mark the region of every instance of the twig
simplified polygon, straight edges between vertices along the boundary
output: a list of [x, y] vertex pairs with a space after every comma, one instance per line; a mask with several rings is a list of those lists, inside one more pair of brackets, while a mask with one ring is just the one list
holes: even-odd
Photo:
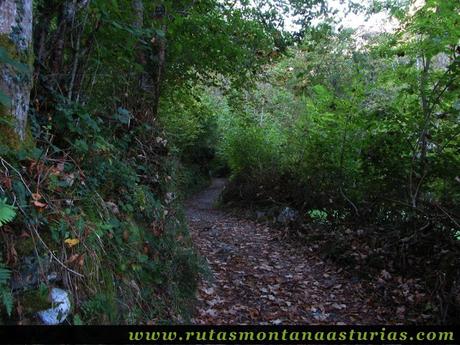
[[355, 212], [358, 215], [356, 216], [360, 216], [359, 210], [358, 209], [354, 203], [346, 196], [342, 189], [342, 187], [340, 187], [340, 190], [339, 188], [341, 194], [345, 199], [345, 200], [349, 202], [352, 207], [354, 208]]
[[[35, 235], [50, 254], [60, 265], [68, 271], [78, 276], [83, 278], [85, 276], [68, 267], [60, 260], [57, 258], [44, 241], [39, 234], [35, 226], [30, 226], [29, 224], [28, 228], [32, 231], [33, 230], [32, 237], [35, 233]], [[32, 192], [24, 180], [22, 176], [19, 171], [10, 164], [4, 159], [0, 156], [0, 161], [6, 170], [5, 164], [6, 165], [12, 169], [19, 177], [27, 190], [28, 190], [30, 194], [34, 194]], [[23, 215], [26, 219], [29, 219], [29, 217], [22, 207], [18, 203], [18, 208]]]
[[7, 169], [5, 166], [5, 164], [13, 170], [19, 177], [30, 194], [34, 194], [33, 193], [28, 186], [24, 180], [20, 172], [9, 163], [2, 157], [0, 155], [0, 160], [5, 169]]
[[[37, 230], [33, 225], [31, 228], [34, 232], [37, 237], [42, 244], [48, 251], [53, 258], [65, 269], [70, 272], [82, 278], [85, 276], [73, 270], [64, 264], [61, 260], [57, 258], [44, 241], [39, 234]], [[24, 215], [26, 216], [27, 215], [23, 212]]]
[[440, 206], [438, 205], [436, 205], [443, 213], [449, 217], [449, 218], [456, 226], [460, 228], [460, 224], [446, 211]]

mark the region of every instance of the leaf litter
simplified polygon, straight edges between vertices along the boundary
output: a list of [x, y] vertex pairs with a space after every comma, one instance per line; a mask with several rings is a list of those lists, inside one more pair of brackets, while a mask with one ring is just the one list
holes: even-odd
[[[213, 277], [209, 279], [202, 278], [197, 294], [197, 305], [192, 322], [196, 324], [331, 324], [392, 324], [404, 322], [404, 311], [400, 306], [397, 313], [393, 309], [382, 304], [378, 295], [372, 293], [360, 279], [354, 279], [341, 268], [323, 260], [315, 252], [314, 246], [299, 245], [283, 240], [282, 230], [235, 216], [212, 207], [224, 184], [224, 180], [215, 180], [212, 186], [187, 202], [187, 215], [192, 238], [197, 249], [208, 263]], [[382, 278], [388, 278], [387, 272], [382, 272]]]

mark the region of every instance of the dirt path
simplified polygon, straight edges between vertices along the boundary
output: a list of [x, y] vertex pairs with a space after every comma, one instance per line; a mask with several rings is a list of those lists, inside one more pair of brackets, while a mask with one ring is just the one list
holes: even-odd
[[199, 295], [199, 304], [193, 321], [198, 324], [378, 324], [391, 322], [381, 315], [389, 315], [388, 311], [371, 298], [357, 279], [352, 279], [338, 268], [321, 260], [308, 245], [297, 246], [282, 239], [280, 230], [230, 215], [220, 210], [214, 209], [213, 205], [225, 184], [225, 180], [216, 179], [210, 187], [187, 202], [187, 215], [195, 245], [208, 262], [214, 278], [210, 281], [203, 280], [200, 284]]

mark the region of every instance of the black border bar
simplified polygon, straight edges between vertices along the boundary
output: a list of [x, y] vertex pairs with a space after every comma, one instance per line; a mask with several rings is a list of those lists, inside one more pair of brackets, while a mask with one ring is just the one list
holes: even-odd
[[[308, 325], [288, 326], [198, 326], [182, 325], [184, 326], [0, 326], [0, 344], [163, 344], [284, 344], [413, 344], [431, 344], [435, 345], [450, 344], [460, 345], [460, 327], [456, 326], [312, 326]], [[371, 340], [371, 331], [373, 335]]]

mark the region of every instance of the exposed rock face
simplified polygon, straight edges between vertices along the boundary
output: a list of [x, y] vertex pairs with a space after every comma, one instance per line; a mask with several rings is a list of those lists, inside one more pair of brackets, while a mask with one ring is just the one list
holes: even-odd
[[26, 134], [27, 116], [29, 108], [30, 94], [32, 83], [31, 71], [32, 71], [33, 52], [32, 45], [32, 0], [2, 0], [0, 3], [0, 45], [5, 53], [16, 63], [24, 64], [23, 68], [19, 68], [9, 63], [0, 65], [0, 89], [4, 95], [10, 98], [11, 102], [10, 106], [0, 105], [0, 117], [13, 117], [15, 130], [20, 139], [24, 141]]

